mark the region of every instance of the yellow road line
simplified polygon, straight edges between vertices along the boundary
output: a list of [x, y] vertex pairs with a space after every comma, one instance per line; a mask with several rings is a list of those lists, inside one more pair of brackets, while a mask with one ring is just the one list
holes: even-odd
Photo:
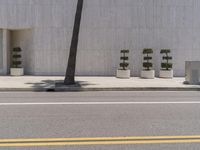
[[200, 135], [188, 135], [184, 136], [132, 136], [128, 137], [124, 136], [125, 137], [91, 137], [75, 138], [27, 138], [11, 139], [0, 139], [0, 142], [32, 142], [36, 141], [34, 142], [41, 141], [78, 141], [95, 140], [122, 140], [141, 139], [139, 140], [146, 139], [191, 139], [200, 138]]
[[22, 143], [6, 144], [0, 144], [0, 147], [28, 147], [45, 146], [59, 146], [76, 145], [120, 145], [137, 144], [160, 144], [181, 143], [200, 143], [200, 140], [150, 140], [148, 141], [121, 141], [111, 142], [113, 141], [106, 142], [108, 141], [102, 142], [56, 142], [40, 143]]
[[46, 138], [18, 139], [0, 139], [0, 147], [23, 147], [42, 146], [56, 146], [75, 145], [110, 145], [123, 144], [121, 145], [128, 144], [150, 144], [179, 143], [200, 143], [200, 137], [199, 135], [196, 135], [192, 136], [147, 136], [141, 137], [143, 136], [135, 137], [104, 137], [84, 138]]

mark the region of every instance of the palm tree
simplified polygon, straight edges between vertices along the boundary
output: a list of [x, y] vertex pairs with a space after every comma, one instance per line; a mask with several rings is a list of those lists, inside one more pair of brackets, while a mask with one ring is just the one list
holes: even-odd
[[78, 0], [77, 5], [76, 11], [74, 24], [72, 38], [71, 42], [70, 51], [69, 55], [68, 64], [65, 77], [64, 84], [67, 85], [75, 84], [75, 77], [76, 61], [77, 51], [78, 45], [79, 35], [81, 19], [82, 15], [83, 3], [84, 0]]

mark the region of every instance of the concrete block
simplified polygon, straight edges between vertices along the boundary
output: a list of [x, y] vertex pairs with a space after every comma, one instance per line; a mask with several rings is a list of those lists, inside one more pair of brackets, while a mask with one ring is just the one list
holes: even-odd
[[185, 80], [186, 78], [186, 83], [191, 84], [200, 84], [200, 61], [186, 61], [185, 70], [186, 77]]

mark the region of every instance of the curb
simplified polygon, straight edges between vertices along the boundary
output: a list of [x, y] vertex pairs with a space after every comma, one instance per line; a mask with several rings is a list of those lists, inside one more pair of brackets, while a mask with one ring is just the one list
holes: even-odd
[[123, 87], [125, 88], [120, 87], [116, 87], [112, 88], [113, 87], [106, 88], [108, 87], [97, 88], [93, 88], [75, 87], [41, 87], [37, 88], [0, 88], [0, 92], [79, 92], [96, 91], [200, 91], [200, 86], [199, 88], [197, 87]]
[[49, 90], [50, 89], [42, 88], [0, 88], [0, 92], [45, 92]]
[[113, 88], [84, 88], [70, 87], [67, 87], [63, 88], [55, 88], [55, 92], [71, 92], [69, 91], [74, 92], [72, 91], [76, 92], [93, 91], [200, 91], [200, 88], [180, 88], [174, 87], [176, 88], [170, 87], [145, 87], [139, 88], [141, 87], [137, 88], [138, 87], [131, 88], [133, 87], [127, 88], [128, 87], [124, 88], [119, 88], [121, 87]]

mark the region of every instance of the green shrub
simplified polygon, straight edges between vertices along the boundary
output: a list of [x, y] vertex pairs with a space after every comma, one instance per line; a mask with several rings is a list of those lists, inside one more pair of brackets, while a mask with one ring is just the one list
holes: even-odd
[[22, 63], [20, 59], [21, 59], [21, 51], [22, 51], [20, 47], [15, 47], [14, 49], [13, 47], [12, 54], [12, 67], [16, 68], [20, 68], [20, 66]]
[[129, 50], [121, 50], [121, 53], [122, 57], [121, 55], [120, 60], [122, 60], [122, 62], [120, 64], [121, 69], [123, 70], [127, 70], [127, 69], [129, 65], [129, 63], [127, 62], [129, 59], [129, 57], [125, 55], [129, 53]]
[[146, 70], [151, 70], [153, 66], [152, 61], [151, 63], [152, 57], [150, 56], [149, 55], [153, 53], [153, 49], [149, 48], [147, 48], [143, 50], [143, 54], [146, 55], [144, 57], [144, 61], [146, 62], [143, 62], [143, 66], [145, 69]]
[[173, 64], [168, 61], [172, 60], [172, 57], [168, 55], [172, 52], [171, 51], [170, 49], [161, 49], [160, 53], [165, 55], [162, 57], [163, 62], [164, 61], [166, 61], [161, 63], [161, 68], [164, 70], [168, 70], [172, 69], [173, 65]]

